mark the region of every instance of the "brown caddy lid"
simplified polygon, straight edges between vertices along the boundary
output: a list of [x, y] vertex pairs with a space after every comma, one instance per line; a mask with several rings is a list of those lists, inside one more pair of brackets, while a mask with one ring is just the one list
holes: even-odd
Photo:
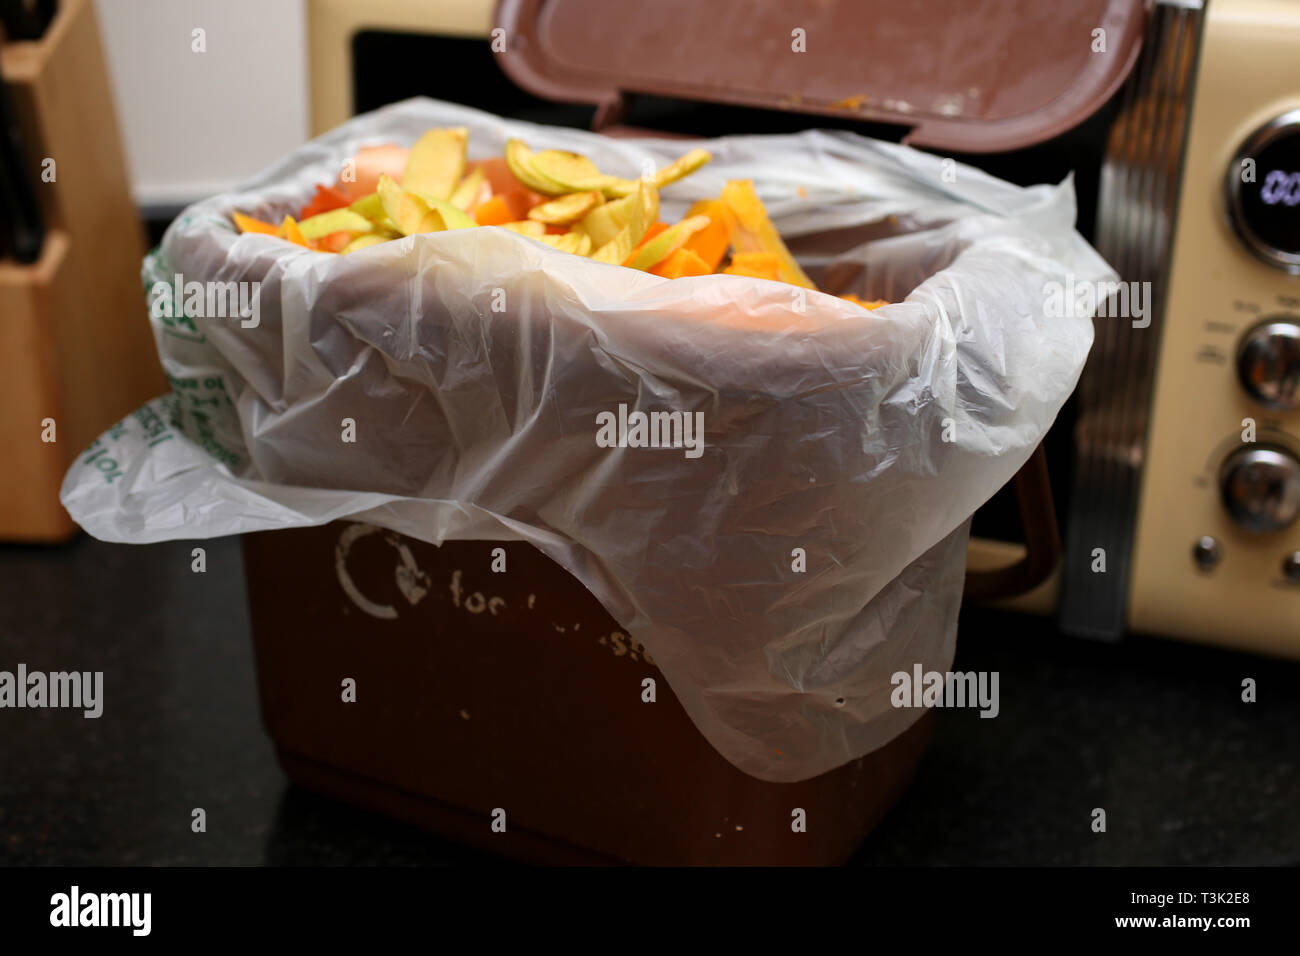
[[[963, 152], [994, 152], [1030, 146], [1070, 129], [1097, 110], [1124, 81], [1140, 49], [1144, 24], [1144, 0], [660, 0], [500, 0], [495, 22], [505, 30], [501, 66], [518, 85], [548, 99], [596, 104], [616, 114], [622, 93], [637, 93], [825, 115], [856, 115], [864, 120], [912, 126], [904, 143]], [[1095, 30], [1104, 30], [1105, 52], [1093, 52]]]

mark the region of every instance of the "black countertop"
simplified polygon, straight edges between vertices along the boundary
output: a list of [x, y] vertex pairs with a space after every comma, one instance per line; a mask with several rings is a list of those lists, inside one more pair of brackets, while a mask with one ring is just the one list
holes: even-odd
[[[237, 540], [206, 541], [207, 572], [191, 572], [191, 541], [145, 546], [109, 545], [84, 537], [59, 548], [0, 546], [0, 669], [104, 671], [106, 710], [98, 720], [65, 710], [0, 710], [0, 864], [172, 865], [491, 863], [496, 859], [289, 787], [260, 724], [241, 555]], [[969, 609], [963, 615], [955, 669], [999, 671], [1001, 714], [985, 721], [974, 710], [938, 711], [935, 736], [912, 788], [858, 853], [862, 864], [1235, 865], [1300, 863], [1300, 665], [1170, 642], [1134, 638], [1113, 646], [1061, 638], [1049, 620]], [[1242, 703], [1240, 682], [1250, 676], [1258, 685], [1258, 703]], [[1107, 812], [1107, 832], [1092, 833], [1091, 812], [1098, 806]], [[193, 807], [207, 812], [207, 833], [190, 832]]]

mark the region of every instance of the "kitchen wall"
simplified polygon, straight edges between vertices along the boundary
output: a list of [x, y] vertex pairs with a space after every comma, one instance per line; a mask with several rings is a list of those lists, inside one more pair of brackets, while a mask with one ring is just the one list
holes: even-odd
[[[149, 215], [157, 215], [226, 188], [267, 165], [308, 138], [308, 104], [303, 0], [95, 0], [130, 171], [134, 197]], [[194, 31], [204, 30], [199, 44]]]

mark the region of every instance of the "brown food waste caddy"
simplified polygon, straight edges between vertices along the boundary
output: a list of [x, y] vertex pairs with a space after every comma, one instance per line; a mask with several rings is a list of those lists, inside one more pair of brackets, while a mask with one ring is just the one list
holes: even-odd
[[[363, 524], [338, 522], [321, 527], [245, 535], [243, 541], [264, 721], [287, 775], [302, 786], [496, 853], [544, 863], [733, 864], [822, 865], [845, 862], [909, 784], [930, 735], [930, 714], [882, 749], [812, 779], [794, 784], [765, 783], [735, 768], [713, 749], [688, 718], [643, 646], [626, 634], [582, 584], [526, 542], [451, 542], [437, 547]], [[649, 93], [823, 114], [845, 113], [912, 127], [904, 142], [968, 152], [1014, 149], [1050, 138], [1092, 114], [1121, 84], [1137, 55], [1144, 18], [1142, 0], [1076, 0], [1043, 7], [1030, 0], [989, 8], [961, 0], [938, 0], [913, 17], [892, 5], [813, 3], [672, 5], [706, 20], [699, 29], [656, 6], [610, 8], [593, 0], [504, 0], [495, 14], [511, 43], [500, 64], [515, 81], [544, 96], [598, 105], [596, 128], [618, 135], [626, 94]], [[967, 575], [966, 595], [988, 598], [1026, 591], [1048, 577], [1061, 550], [1041, 446], [1015, 479], [1028, 553], [1013, 567]], [[809, 41], [851, 48], [790, 59], [777, 71], [754, 65], [776, 54], [770, 37], [788, 38], [791, 23], [805, 26]], [[1110, 30], [1111, 56], [1082, 55], [1076, 42], [1101, 22]], [[1016, 75], [986, 67], [1009, 48], [1017, 50]], [[879, 27], [890, 40], [849, 56]], [[508, 574], [492, 572], [493, 549], [505, 549]], [[356, 702], [341, 703], [343, 679], [356, 680]], [[971, 93], [955, 115], [946, 88]], [[971, 44], [987, 46], [938, 61], [939, 52]], [[641, 701], [645, 678], [656, 680], [656, 703]], [[505, 811], [505, 833], [490, 826], [497, 809]], [[797, 809], [805, 811], [806, 832], [792, 828]], [[662, 23], [686, 23], [668, 35]]]
[[[303, 787], [373, 809], [484, 849], [532, 861], [558, 863], [629, 862], [648, 864], [831, 864], [844, 862], [909, 782], [928, 734], [923, 724], [865, 758], [801, 784], [772, 784], [747, 776], [721, 757], [696, 729], [641, 646], [624, 633], [587, 588], [529, 544], [517, 542], [448, 542], [440, 548], [364, 525], [336, 523], [324, 527], [246, 535], [244, 545], [264, 720], [288, 776]], [[343, 678], [356, 680], [356, 703], [341, 703]], [[492, 572], [493, 548], [504, 548], [508, 574]], [[507, 813], [505, 833], [491, 831], [491, 814], [499, 807]], [[795, 833], [791, 825], [796, 807], [807, 813], [807, 833]], [[642, 702], [643, 679], [656, 680], [656, 703]], [[371, 607], [366, 612], [345, 591], [342, 580]]]

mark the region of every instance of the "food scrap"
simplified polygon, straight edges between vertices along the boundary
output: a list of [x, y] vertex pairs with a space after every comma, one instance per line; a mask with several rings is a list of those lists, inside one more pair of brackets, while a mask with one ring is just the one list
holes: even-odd
[[870, 99], [869, 95], [865, 94], [857, 94], [842, 99], [829, 104], [829, 108], [833, 109], [850, 110], [861, 110]]
[[888, 300], [865, 300], [853, 294], [844, 294], [839, 297], [854, 303], [869, 311], [890, 304]]
[[[696, 202], [682, 220], [672, 224], [659, 220], [659, 191], [709, 163], [711, 154], [697, 147], [657, 171], [633, 180], [605, 174], [585, 155], [561, 150], [532, 151], [521, 139], [508, 140], [503, 157], [468, 161], [468, 128], [454, 127], [426, 131], [410, 149], [389, 145], [363, 148], [334, 185], [320, 185], [296, 218], [286, 215], [278, 225], [236, 211], [231, 217], [241, 233], [264, 233], [316, 251], [341, 255], [413, 234], [492, 226], [509, 229], [568, 253], [641, 270], [669, 279], [720, 274], [760, 278], [816, 289], [783, 242], [749, 180], [729, 180], [718, 198]], [[842, 298], [870, 310], [886, 303], [844, 294]]]

